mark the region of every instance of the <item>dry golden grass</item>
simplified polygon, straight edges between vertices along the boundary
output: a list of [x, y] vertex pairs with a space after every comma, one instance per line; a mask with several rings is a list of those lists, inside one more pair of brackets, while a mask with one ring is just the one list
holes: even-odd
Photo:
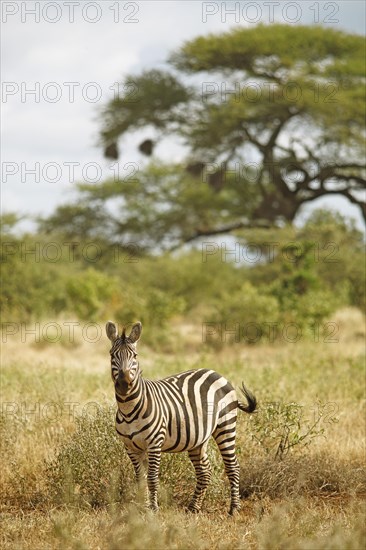
[[[98, 439], [108, 418], [105, 414], [99, 425], [91, 414], [89, 439], [75, 444], [76, 427], [74, 413], [93, 412], [92, 403], [115, 408], [109, 370], [108, 343], [104, 338], [94, 344], [83, 342], [80, 337], [74, 346], [66, 342], [38, 344], [13, 338], [2, 346], [2, 392], [3, 414], [1, 418], [2, 453], [1, 480], [2, 535], [1, 548], [21, 550], [62, 549], [96, 549], [111, 550], [155, 548], [200, 549], [213, 548], [228, 549], [239, 548], [319, 550], [356, 550], [366, 547], [364, 498], [366, 494], [365, 465], [365, 408], [364, 321], [357, 311], [350, 309], [338, 312], [336, 318], [340, 328], [340, 342], [329, 344], [304, 340], [294, 344], [251, 346], [235, 345], [217, 352], [201, 349], [198, 341], [183, 342], [198, 332], [186, 326], [177, 342], [177, 352], [169, 354], [150, 350], [140, 342], [140, 359], [146, 377], [157, 378], [192, 367], [211, 366], [239, 385], [242, 379], [257, 395], [261, 412], [269, 401], [297, 402], [303, 406], [304, 418], [311, 418], [319, 412], [320, 402], [328, 407], [321, 424], [325, 436], [317, 436], [308, 448], [297, 447], [280, 461], [252, 439], [251, 417], [241, 415], [238, 427], [238, 455], [241, 467], [242, 510], [235, 518], [227, 518], [228, 488], [219, 456], [211, 446], [214, 477], [205, 500], [202, 514], [193, 517], [184, 511], [194, 484], [193, 472], [185, 456], [166, 455], [162, 464], [160, 497], [161, 510], [156, 516], [147, 511], [132, 482], [132, 470], [124, 453], [118, 454], [114, 445], [105, 449]], [[86, 497], [91, 489], [83, 485], [91, 465], [82, 462], [85, 450], [95, 454], [95, 459], [121, 468], [122, 478], [106, 484], [105, 503], [100, 498], [92, 505]], [[76, 461], [80, 460], [80, 483], [70, 483], [72, 498], [56, 497], [58, 486], [64, 480], [46, 464], [57, 464], [62, 449], [72, 452]]]
[[311, 549], [354, 550], [363, 548], [366, 534], [364, 523], [365, 509], [359, 500], [337, 502], [316, 498], [298, 497], [279, 501], [266, 499], [246, 501], [240, 514], [234, 518], [228, 518], [225, 513], [213, 510], [206, 511], [197, 516], [191, 516], [174, 507], [167, 509], [162, 508], [158, 515], [154, 516], [133, 505], [121, 506], [118, 510], [110, 509], [83, 511], [70, 508], [51, 509], [46, 513], [38, 512], [4, 514], [2, 548], [16, 548], [20, 550], [47, 549], [104, 549], [108, 550], [177, 548], [182, 549], [210, 549], [257, 548], [269, 550], [284, 549]]

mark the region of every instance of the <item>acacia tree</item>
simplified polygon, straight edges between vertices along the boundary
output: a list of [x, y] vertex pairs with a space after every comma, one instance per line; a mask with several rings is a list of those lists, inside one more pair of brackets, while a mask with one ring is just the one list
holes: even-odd
[[[153, 70], [127, 77], [122, 88], [124, 92], [108, 103], [102, 114], [101, 138], [106, 157], [118, 159], [118, 148], [128, 139], [134, 131], [145, 128], [152, 134], [139, 145], [141, 155], [152, 156], [153, 164], [138, 175], [132, 186], [126, 181], [80, 186], [84, 199], [103, 209], [108, 199], [121, 199], [122, 214], [115, 219], [116, 234], [133, 236], [159, 242], [164, 238], [171, 243], [187, 242], [203, 235], [226, 233], [245, 227], [273, 225], [280, 221], [292, 222], [303, 204], [326, 195], [339, 194], [360, 207], [366, 219], [366, 210], [360, 196], [365, 188], [364, 139], [364, 86], [365, 82], [364, 39], [359, 36], [321, 27], [276, 25], [238, 28], [223, 34], [203, 36], [186, 43], [170, 57], [167, 71]], [[159, 166], [156, 145], [167, 148], [171, 139], [178, 139], [185, 144], [186, 156], [179, 165]]]

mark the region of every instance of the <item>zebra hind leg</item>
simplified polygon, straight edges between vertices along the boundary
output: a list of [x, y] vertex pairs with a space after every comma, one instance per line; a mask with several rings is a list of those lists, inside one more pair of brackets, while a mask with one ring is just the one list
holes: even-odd
[[230, 483], [231, 497], [231, 501], [229, 513], [231, 515], [240, 510], [239, 482], [240, 472], [240, 467], [235, 452], [236, 424], [236, 415], [235, 417], [225, 418], [221, 419], [221, 423], [217, 427], [213, 434], [213, 436], [217, 444], [224, 462], [225, 471]]
[[197, 481], [195, 491], [191, 501], [188, 507], [189, 511], [196, 513], [200, 511], [202, 503], [206, 490], [211, 478], [211, 468], [206, 451], [207, 449], [207, 442], [202, 445], [188, 452], [191, 461], [195, 469]]

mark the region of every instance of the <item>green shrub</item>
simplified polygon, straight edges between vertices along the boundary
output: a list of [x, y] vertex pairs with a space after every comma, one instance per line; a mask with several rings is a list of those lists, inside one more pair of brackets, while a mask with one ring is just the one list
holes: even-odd
[[283, 300], [282, 307], [281, 317], [284, 323], [294, 323], [306, 332], [313, 331], [339, 307], [342, 302], [341, 297], [341, 292], [338, 296], [334, 293], [326, 289], [320, 290], [311, 290], [304, 294], [299, 296], [288, 296]]
[[95, 507], [106, 505], [112, 501], [119, 500], [126, 495], [133, 484], [132, 466], [121, 441], [116, 434], [114, 423], [114, 410], [97, 406], [93, 415], [84, 414], [76, 418], [76, 429], [66, 442], [62, 444], [56, 456], [47, 463], [47, 475], [49, 482], [51, 499], [56, 503], [66, 503], [84, 505], [89, 505]]
[[115, 310], [115, 314], [120, 321], [124, 324], [128, 324], [133, 322], [137, 319], [151, 327], [154, 326], [158, 329], [166, 327], [168, 321], [173, 317], [180, 314], [184, 310], [185, 306], [184, 298], [178, 297], [153, 287], [149, 287], [140, 292], [127, 287], [122, 290], [121, 300]]
[[333, 423], [338, 421], [335, 416], [329, 416], [326, 405], [319, 403], [313, 418], [305, 418], [303, 411], [303, 406], [296, 403], [284, 403], [281, 401], [265, 402], [251, 418], [250, 426], [253, 439], [268, 453], [274, 454], [275, 458], [283, 459], [292, 449], [299, 450], [311, 444], [314, 439], [324, 434], [324, 428], [322, 425], [323, 416], [327, 413], [327, 421]]
[[[266, 294], [246, 281], [237, 292], [227, 292], [225, 296], [216, 304], [216, 313], [205, 320], [208, 323], [213, 323], [217, 325], [217, 329], [211, 338], [207, 338], [207, 343], [217, 347], [219, 347], [227, 342], [237, 341], [251, 343], [262, 341], [269, 335], [267, 331], [268, 323], [277, 323], [280, 314], [278, 300], [274, 297]], [[235, 329], [234, 333], [230, 335], [230, 329]]]
[[112, 299], [114, 294], [118, 293], [118, 281], [115, 277], [111, 277], [100, 272], [92, 268], [88, 268], [86, 271], [73, 275], [66, 281], [65, 288], [68, 300], [68, 307], [82, 320], [94, 321], [100, 318], [108, 309], [109, 303]]
[[57, 314], [66, 308], [65, 292], [63, 286], [63, 269], [52, 263], [45, 264], [41, 255], [41, 243], [36, 237], [32, 238], [19, 239], [9, 236], [3, 236], [1, 255], [1, 284], [0, 303], [3, 320], [13, 322], [20, 321], [24, 322], [51, 314]]

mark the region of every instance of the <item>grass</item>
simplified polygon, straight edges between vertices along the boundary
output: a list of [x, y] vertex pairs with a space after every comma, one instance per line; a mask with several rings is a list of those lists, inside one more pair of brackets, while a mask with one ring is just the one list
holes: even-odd
[[[146, 377], [157, 378], [187, 369], [208, 366], [217, 370], [238, 386], [243, 380], [259, 399], [259, 411], [256, 416], [239, 415], [237, 448], [241, 471], [242, 510], [236, 517], [228, 519], [229, 491], [221, 460], [213, 443], [209, 450], [214, 474], [200, 515], [192, 516], [184, 511], [194, 487], [194, 474], [186, 455], [164, 455], [161, 468], [160, 512], [154, 516], [144, 507], [144, 496], [136, 492], [131, 467], [120, 442], [114, 434], [113, 420], [114, 400], [109, 370], [108, 341], [103, 339], [94, 344], [81, 341], [75, 346], [10, 339], [2, 347], [2, 412], [1, 421], [2, 461], [1, 472], [2, 548], [22, 550], [60, 549], [135, 549], [246, 548], [261, 549], [356, 550], [364, 548], [366, 540], [364, 498], [366, 494], [365, 465], [365, 373], [363, 342], [364, 324], [357, 311], [348, 310], [337, 313], [341, 336], [338, 343], [300, 341], [294, 344], [248, 346], [237, 344], [216, 352], [200, 346], [196, 327], [184, 327], [184, 335], [179, 339], [179, 326], [176, 327], [177, 351], [173, 353], [151, 351], [142, 341], [139, 346], [140, 360]], [[307, 440], [309, 445], [298, 443], [280, 458], [275, 456], [275, 449], [282, 430], [290, 425], [293, 441], [316, 419], [320, 430]], [[277, 415], [277, 410], [299, 414], [292, 424]]]

